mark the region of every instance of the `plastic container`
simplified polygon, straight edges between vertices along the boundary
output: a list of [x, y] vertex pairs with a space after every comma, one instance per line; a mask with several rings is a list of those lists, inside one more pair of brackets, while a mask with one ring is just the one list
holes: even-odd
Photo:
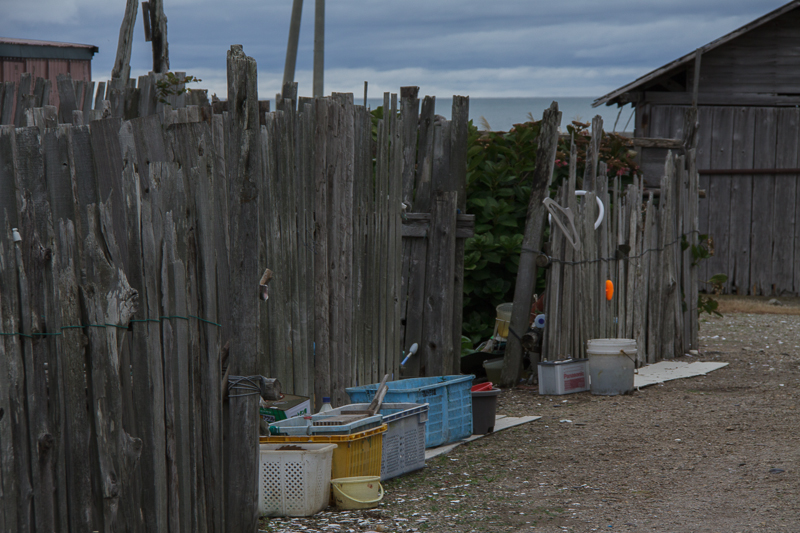
[[295, 517], [310, 516], [325, 509], [329, 502], [332, 458], [337, 444], [322, 444], [310, 443], [296, 445], [297, 450], [279, 450], [287, 444], [260, 444], [259, 470], [260, 474], [258, 510], [261, 516], [290, 516]]
[[379, 479], [377, 476], [359, 476], [361, 477], [340, 478], [331, 480], [334, 502], [339, 509], [347, 510], [370, 509], [378, 506], [384, 495], [384, 491]]
[[539, 395], [564, 395], [589, 390], [589, 359], [569, 359], [561, 361], [546, 361], [538, 363]]
[[[384, 401], [388, 403], [428, 403], [429, 407], [425, 441], [428, 448], [463, 439], [470, 436], [472, 431], [472, 405], [470, 391], [474, 375], [444, 376], [406, 379], [387, 383], [388, 388]], [[369, 403], [375, 395], [378, 383], [364, 386], [347, 388], [346, 391], [353, 403]]]
[[589, 362], [590, 388], [591, 393], [597, 395], [613, 395], [624, 394], [633, 390], [635, 365], [637, 352], [636, 341], [632, 339], [594, 339], [588, 341], [587, 350]]
[[496, 414], [497, 398], [501, 390], [496, 387], [490, 390], [476, 391], [471, 391], [473, 406], [473, 434], [477, 435], [481, 435], [493, 432], [496, 418]]
[[334, 410], [308, 417], [297, 417], [271, 423], [269, 426], [271, 434], [294, 436], [301, 435], [347, 435], [377, 427], [382, 424], [382, 416], [378, 414], [345, 424], [329, 425], [324, 425], [326, 420], [335, 417]]
[[[475, 385], [474, 384], [471, 388], [471, 392], [486, 391], [492, 390], [494, 388], [492, 382], [486, 382]], [[474, 408], [473, 411], [474, 413]]]
[[376, 428], [350, 435], [338, 435], [322, 436], [318, 435], [300, 436], [272, 436], [259, 438], [261, 443], [290, 443], [294, 444], [303, 443], [334, 444], [338, 445], [333, 454], [331, 469], [331, 478], [336, 478], [360, 476], [379, 476], [381, 471], [382, 445], [383, 436], [389, 428], [384, 424]]
[[484, 361], [483, 366], [486, 372], [487, 379], [494, 383], [499, 383], [501, 379], [502, 370], [504, 358], [498, 358]]
[[504, 339], [508, 337], [509, 325], [512, 313], [513, 303], [504, 303], [496, 306], [497, 336]]
[[333, 408], [330, 402], [331, 402], [330, 397], [323, 397], [323, 404], [320, 409], [318, 413], [319, 414], [327, 412], [332, 410]]
[[[383, 438], [380, 479], [384, 481], [403, 474], [423, 468], [425, 464], [425, 431], [428, 418], [429, 404], [401, 403], [383, 403], [380, 412], [388, 429]], [[333, 412], [346, 414], [350, 410], [366, 410], [370, 404], [364, 403], [347, 405], [333, 410]]]

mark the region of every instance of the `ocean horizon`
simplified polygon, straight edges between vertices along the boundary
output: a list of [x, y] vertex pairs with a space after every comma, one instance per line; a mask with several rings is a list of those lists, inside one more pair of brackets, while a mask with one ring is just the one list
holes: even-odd
[[[633, 109], [629, 104], [622, 108], [606, 106], [591, 107], [595, 97], [527, 97], [489, 98], [471, 97], [469, 103], [469, 117], [480, 130], [499, 131], [508, 131], [514, 124], [526, 122], [532, 119], [540, 120], [544, 111], [555, 100], [562, 114], [561, 129], [564, 130], [573, 120], [589, 124], [594, 116], [599, 115], [603, 118], [603, 130], [608, 131], [632, 131], [634, 126], [632, 117]], [[449, 119], [451, 114], [452, 97], [436, 98], [435, 113]], [[367, 98], [367, 104], [371, 110], [383, 105], [383, 98]], [[356, 98], [355, 104], [363, 104], [363, 99]]]

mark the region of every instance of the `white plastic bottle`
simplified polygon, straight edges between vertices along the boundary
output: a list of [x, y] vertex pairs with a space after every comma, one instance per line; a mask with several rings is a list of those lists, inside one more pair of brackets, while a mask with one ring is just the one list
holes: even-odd
[[333, 410], [331, 403], [330, 402], [330, 397], [323, 397], [323, 404], [320, 409], [318, 413], [322, 413]]

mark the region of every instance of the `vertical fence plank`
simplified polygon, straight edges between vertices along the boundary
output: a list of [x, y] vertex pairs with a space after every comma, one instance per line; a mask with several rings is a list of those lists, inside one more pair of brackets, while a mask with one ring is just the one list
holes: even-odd
[[[469, 119], [469, 97], [454, 95], [451, 114], [451, 156], [450, 160], [451, 174], [451, 184], [458, 194], [457, 203], [460, 213], [466, 213], [466, 184]], [[461, 371], [460, 358], [463, 315], [464, 255], [465, 239], [456, 239], [454, 271], [455, 278], [453, 312], [453, 345], [455, 351], [451, 373], [459, 375]], [[526, 328], [520, 334], [527, 330]]]
[[[422, 348], [423, 313], [427, 258], [427, 241], [422, 238], [407, 238], [406, 241], [410, 241], [408, 285], [407, 290], [407, 308], [405, 316], [405, 339], [403, 348], [407, 352], [415, 342]], [[412, 208], [415, 213], [431, 212], [431, 177], [433, 165], [433, 146], [435, 123], [434, 119], [435, 101], [433, 97], [426, 96], [423, 101], [419, 122], [418, 154], [415, 175], [415, 194]], [[420, 361], [421, 351], [406, 363], [405, 376], [414, 377], [421, 375]]]
[[[402, 116], [398, 116], [397, 105], [397, 94], [391, 94], [391, 111], [392, 119], [390, 131], [391, 138], [390, 142], [391, 152], [390, 156], [388, 200], [389, 232], [388, 263], [390, 267], [389, 274], [389, 299], [387, 303], [386, 312], [388, 316], [387, 347], [387, 365], [386, 372], [393, 378], [399, 370], [402, 349], [400, 333], [400, 302], [402, 255], [402, 228], [401, 211], [403, 179], [403, 154], [402, 135], [403, 127]], [[449, 374], [449, 369], [444, 371]]]
[[[259, 311], [256, 286], [261, 274], [257, 260], [259, 226], [257, 185], [261, 171], [256, 63], [252, 58], [245, 56], [241, 46], [234, 45], [228, 53], [228, 102], [243, 102], [229, 110], [231, 125], [226, 136], [226, 144], [230, 232], [230, 278], [231, 286], [230, 323], [230, 370], [233, 375], [252, 375], [256, 373], [257, 335], [255, 329], [258, 323]], [[229, 421], [227, 447], [228, 456], [226, 512], [226, 530], [230, 532], [252, 531], [256, 529], [257, 503], [256, 492], [258, 475], [256, 470], [258, 435], [257, 397], [250, 395], [229, 399]]]
[[430, 229], [428, 239], [428, 263], [426, 267], [427, 279], [425, 289], [425, 303], [423, 319], [423, 342], [421, 348], [422, 365], [425, 369], [425, 375], [432, 376], [444, 375], [451, 370], [453, 353], [452, 336], [452, 324], [453, 312], [452, 308], [454, 281], [452, 274], [455, 240], [457, 193], [453, 191], [437, 191], [432, 205]]
[[316, 122], [314, 134], [315, 151], [314, 158], [314, 206], [315, 216], [313, 233], [316, 253], [314, 265], [314, 301], [315, 305], [314, 328], [315, 351], [314, 358], [314, 367], [315, 397], [321, 407], [321, 397], [332, 393], [331, 385], [330, 318], [330, 277], [328, 246], [328, 240], [330, 227], [328, 223], [329, 200], [328, 177], [328, 129], [331, 118], [331, 103], [329, 99], [318, 98], [315, 102], [315, 118]]
[[23, 341], [30, 438], [31, 467], [34, 495], [34, 507], [37, 527], [49, 531], [55, 529], [58, 519], [55, 498], [55, 471], [57, 450], [47, 398], [47, 364], [55, 358], [51, 354], [55, 349], [53, 337], [37, 335], [51, 332], [48, 327], [56, 327], [48, 316], [48, 300], [52, 304], [51, 286], [47, 279], [48, 272], [52, 273], [51, 258], [45, 250], [53, 248], [50, 242], [52, 231], [49, 216], [49, 205], [47, 200], [43, 154], [38, 128], [17, 129], [17, 146], [16, 163], [20, 200], [20, 232], [22, 240], [17, 247], [17, 263], [19, 282], [22, 332], [28, 335]]

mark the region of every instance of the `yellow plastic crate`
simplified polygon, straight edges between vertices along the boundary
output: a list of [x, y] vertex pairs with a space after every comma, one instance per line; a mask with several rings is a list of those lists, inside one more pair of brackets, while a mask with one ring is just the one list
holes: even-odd
[[276, 436], [260, 437], [260, 444], [289, 443], [334, 443], [338, 445], [333, 453], [332, 462], [332, 479], [346, 477], [369, 476], [380, 476], [381, 470], [383, 435], [388, 429], [388, 424], [383, 424], [379, 427], [349, 435], [311, 436]]

